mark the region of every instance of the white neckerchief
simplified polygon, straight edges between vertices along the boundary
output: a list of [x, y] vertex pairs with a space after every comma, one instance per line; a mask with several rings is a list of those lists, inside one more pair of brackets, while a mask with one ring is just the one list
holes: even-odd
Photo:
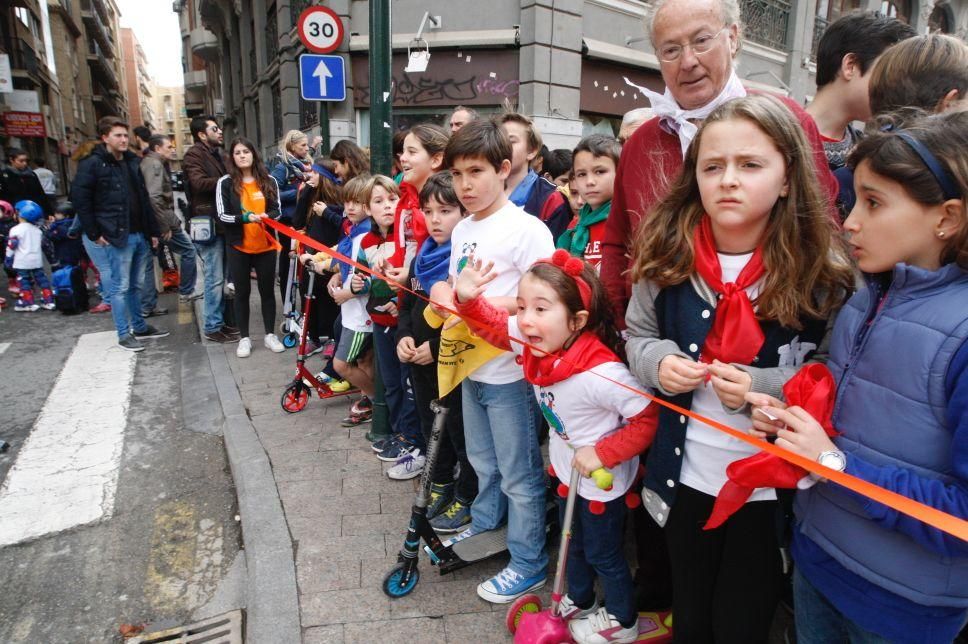
[[746, 97], [747, 93], [745, 88], [734, 70], [719, 95], [706, 105], [695, 110], [683, 110], [678, 104], [668, 88], [661, 94], [633, 83], [626, 77], [624, 79], [626, 83], [640, 91], [644, 96], [650, 100], [653, 114], [660, 118], [660, 124], [671, 133], [678, 135], [680, 141], [682, 154], [684, 158], [689, 146], [699, 129], [691, 120], [697, 120], [702, 121], [714, 110], [721, 105], [736, 98]]

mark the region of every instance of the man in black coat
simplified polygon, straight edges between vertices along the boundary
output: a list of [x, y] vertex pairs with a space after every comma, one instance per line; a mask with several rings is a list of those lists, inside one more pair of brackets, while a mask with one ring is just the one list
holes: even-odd
[[10, 148], [7, 155], [8, 165], [3, 168], [2, 173], [0, 191], [0, 197], [13, 205], [22, 200], [31, 200], [39, 205], [47, 217], [53, 216], [53, 207], [36, 174], [29, 166], [28, 154], [19, 148]]
[[153, 260], [150, 249], [158, 244], [159, 232], [139, 166], [140, 158], [128, 150], [128, 126], [119, 117], [104, 117], [98, 121], [98, 132], [102, 141], [91, 154], [80, 162], [72, 187], [71, 198], [87, 238], [108, 251], [115, 288], [110, 301], [121, 348], [133, 351], [144, 350], [143, 339], [165, 337], [169, 333], [147, 324], [141, 314], [140, 295], [146, 263]]

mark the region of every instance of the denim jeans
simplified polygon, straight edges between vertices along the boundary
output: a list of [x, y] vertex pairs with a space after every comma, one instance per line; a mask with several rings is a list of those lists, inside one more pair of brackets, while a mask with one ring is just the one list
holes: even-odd
[[[604, 513], [598, 514], [591, 513], [589, 502], [581, 497], [576, 498], [576, 502], [566, 569], [568, 596], [580, 606], [590, 606], [596, 598], [594, 584], [596, 576], [600, 578], [600, 584], [605, 592], [605, 607], [621, 624], [629, 626], [637, 619], [632, 576], [623, 551], [624, 544], [626, 508], [624, 495], [604, 504]], [[559, 521], [564, 522], [565, 499], [559, 499]]]
[[[172, 233], [171, 238], [164, 242], [172, 251], [180, 257], [179, 268], [180, 273], [179, 294], [184, 295], [189, 295], [193, 293], [197, 276], [197, 254], [195, 246], [184, 230], [178, 229]], [[150, 262], [146, 262], [145, 269], [144, 285], [141, 302], [142, 311], [146, 312], [155, 309], [157, 305], [158, 293], [157, 288], [150, 288], [155, 282], [154, 259]]]
[[545, 548], [545, 491], [544, 474], [536, 429], [538, 409], [531, 386], [523, 379], [507, 384], [493, 385], [467, 379], [462, 382], [462, 401], [467, 457], [477, 474], [479, 491], [472, 507], [472, 525], [475, 530], [490, 530], [499, 527], [507, 514], [508, 529], [507, 541], [511, 559], [509, 566], [518, 574], [528, 577], [546, 574], [548, 558]]
[[117, 333], [120, 339], [134, 331], [141, 332], [146, 330], [147, 325], [142, 315], [140, 294], [144, 276], [144, 264], [152, 255], [143, 235], [139, 233], [128, 234], [127, 244], [122, 248], [108, 246], [111, 262], [111, 270], [115, 283], [115, 290], [110, 302]]
[[846, 642], [853, 644], [887, 644], [891, 641], [864, 629], [844, 616], [803, 576], [799, 570], [795, 568], [793, 581], [795, 620], [798, 644], [822, 644]]
[[389, 416], [390, 424], [393, 432], [401, 434], [412, 444], [424, 451], [426, 448], [417, 413], [410, 376], [410, 368], [408, 364], [401, 363], [396, 354], [396, 328], [374, 324], [372, 334], [376, 358], [379, 362], [379, 370], [384, 388], [384, 394]]
[[82, 235], [82, 241], [88, 256], [94, 264], [98, 271], [99, 275], [100, 284], [99, 288], [102, 301], [110, 303], [114, 294], [115, 286], [111, 268], [111, 253], [108, 246], [100, 246], [95, 242], [90, 240], [86, 235]]
[[222, 311], [223, 301], [224, 267], [224, 256], [225, 252], [224, 237], [218, 235], [211, 244], [195, 244], [198, 255], [202, 262], [204, 286], [203, 315], [203, 325], [205, 333], [213, 333], [221, 329], [224, 324]]

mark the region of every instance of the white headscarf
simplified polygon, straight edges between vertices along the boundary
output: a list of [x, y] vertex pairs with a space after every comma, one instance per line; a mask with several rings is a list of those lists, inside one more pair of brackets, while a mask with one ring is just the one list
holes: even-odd
[[694, 124], [692, 120], [702, 121], [713, 111], [721, 105], [736, 98], [746, 97], [747, 93], [745, 88], [733, 69], [728, 80], [720, 94], [707, 104], [694, 110], [683, 110], [678, 104], [667, 86], [663, 95], [633, 83], [627, 77], [623, 77], [627, 84], [635, 88], [650, 100], [653, 114], [660, 118], [660, 125], [672, 134], [677, 134], [680, 140], [682, 155], [685, 156], [689, 146], [698, 131], [698, 126]]

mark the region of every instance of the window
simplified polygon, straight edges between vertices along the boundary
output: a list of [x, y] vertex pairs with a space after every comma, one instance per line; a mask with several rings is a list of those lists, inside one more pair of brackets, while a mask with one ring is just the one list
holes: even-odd
[[881, 13], [887, 16], [896, 18], [901, 21], [910, 24], [911, 9], [909, 0], [884, 0], [881, 5]]
[[860, 8], [860, 0], [819, 0], [817, 7], [817, 12], [815, 17], [811, 57], [815, 59], [818, 45], [823, 34], [829, 24], [835, 21], [844, 15]]

